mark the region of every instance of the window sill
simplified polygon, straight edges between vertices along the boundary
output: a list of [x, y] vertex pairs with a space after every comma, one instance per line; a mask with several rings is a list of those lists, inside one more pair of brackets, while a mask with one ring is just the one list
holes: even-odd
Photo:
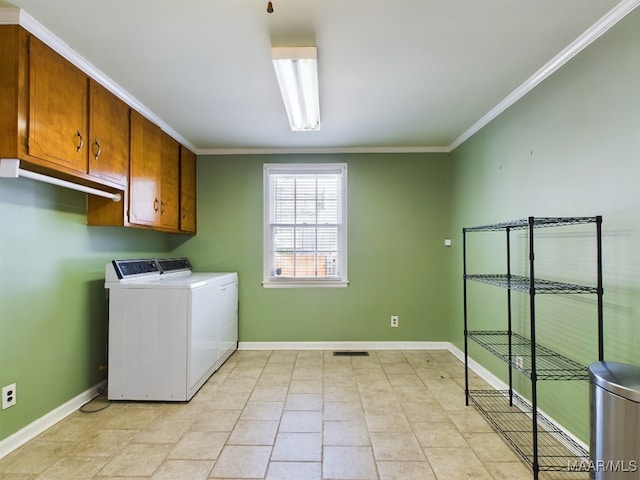
[[348, 287], [349, 283], [348, 281], [337, 280], [333, 281], [329, 280], [278, 280], [276, 281], [263, 281], [262, 284], [264, 288], [343, 288]]

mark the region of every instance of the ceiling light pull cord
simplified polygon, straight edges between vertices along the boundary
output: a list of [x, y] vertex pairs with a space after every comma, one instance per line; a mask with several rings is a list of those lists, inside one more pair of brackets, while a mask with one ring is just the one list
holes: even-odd
[[267, 5], [267, 12], [269, 13], [273, 13], [274, 10], [273, 7], [272, 1], [269, 1]]

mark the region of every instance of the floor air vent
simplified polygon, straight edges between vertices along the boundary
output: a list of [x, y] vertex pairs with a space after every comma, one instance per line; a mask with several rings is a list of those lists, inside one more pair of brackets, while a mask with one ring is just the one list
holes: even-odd
[[333, 354], [335, 356], [369, 356], [369, 353], [365, 351], [334, 351]]

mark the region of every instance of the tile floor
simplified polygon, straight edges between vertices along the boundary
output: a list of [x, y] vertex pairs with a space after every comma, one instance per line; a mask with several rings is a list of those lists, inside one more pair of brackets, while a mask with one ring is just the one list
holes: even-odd
[[[385, 480], [532, 479], [531, 472], [472, 407], [464, 407], [464, 366], [446, 350], [414, 351], [371, 351], [369, 357], [334, 357], [331, 351], [238, 351], [216, 372], [188, 404], [115, 402], [97, 413], [75, 413], [0, 461], [0, 480], [147, 479], [157, 480], [252, 479], [285, 480], [343, 479]], [[587, 475], [563, 474], [542, 474], [540, 479], [588, 479]], [[107, 404], [100, 397], [86, 406], [92, 410]], [[481, 379], [472, 376], [473, 388], [486, 388]]]

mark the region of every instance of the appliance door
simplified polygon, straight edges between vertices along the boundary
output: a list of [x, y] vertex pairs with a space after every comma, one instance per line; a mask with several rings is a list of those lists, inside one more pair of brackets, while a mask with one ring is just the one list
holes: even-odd
[[136, 288], [123, 288], [110, 290], [109, 363], [109, 400], [161, 400], [182, 401], [186, 400], [186, 390], [185, 373], [187, 369], [187, 336], [188, 290], [168, 290]]
[[228, 281], [222, 284], [219, 288], [219, 303], [220, 307], [219, 326], [219, 333], [217, 367], [218, 369], [224, 362], [237, 348], [238, 336], [238, 287], [237, 280], [231, 277]]
[[215, 370], [217, 357], [218, 333], [218, 313], [219, 305], [217, 299], [217, 293], [220, 287], [214, 283], [208, 283], [191, 290], [191, 306], [189, 341], [190, 350], [189, 355], [188, 384], [190, 397], [198, 390]]

